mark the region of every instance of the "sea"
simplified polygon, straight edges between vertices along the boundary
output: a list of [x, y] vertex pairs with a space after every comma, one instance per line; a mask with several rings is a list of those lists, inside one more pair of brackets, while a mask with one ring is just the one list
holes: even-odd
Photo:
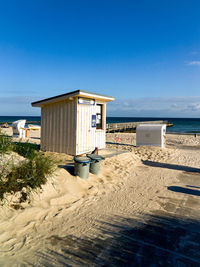
[[[167, 127], [167, 132], [182, 133], [199, 133], [200, 135], [200, 118], [179, 118], [153, 117], [107, 117], [106, 119], [106, 123], [114, 123], [133, 122], [137, 122], [163, 120], [168, 121], [168, 123], [172, 123], [174, 125], [171, 127]], [[21, 119], [25, 119], [27, 123], [35, 124], [39, 125], [41, 120], [41, 116], [0, 116], [0, 123], [6, 122], [10, 123], [17, 120]]]

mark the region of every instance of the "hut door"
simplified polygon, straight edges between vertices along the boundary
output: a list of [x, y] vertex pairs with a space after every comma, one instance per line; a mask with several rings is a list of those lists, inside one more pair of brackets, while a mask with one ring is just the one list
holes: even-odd
[[95, 132], [96, 128], [95, 127], [91, 127], [93, 126], [93, 122], [92, 120], [94, 113], [94, 107], [95, 106], [91, 105], [78, 104], [78, 112], [77, 117], [78, 115], [77, 122], [77, 151], [76, 155], [81, 154], [93, 151], [95, 148]]

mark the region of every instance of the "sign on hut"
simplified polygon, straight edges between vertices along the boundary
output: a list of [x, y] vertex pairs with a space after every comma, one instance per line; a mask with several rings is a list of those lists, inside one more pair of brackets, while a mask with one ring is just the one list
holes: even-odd
[[74, 155], [79, 155], [93, 151], [96, 147], [100, 149], [105, 148], [106, 120], [106, 102], [114, 100], [114, 98], [107, 96], [79, 90], [31, 103], [33, 107], [41, 107], [41, 149], [45, 151], [59, 152]]

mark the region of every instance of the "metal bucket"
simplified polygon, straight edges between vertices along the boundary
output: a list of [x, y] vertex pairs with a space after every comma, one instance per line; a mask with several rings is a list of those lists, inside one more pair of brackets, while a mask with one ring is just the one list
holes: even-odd
[[87, 179], [89, 175], [89, 169], [91, 160], [87, 157], [77, 156], [74, 157], [75, 164], [74, 169], [74, 173], [75, 175], [80, 177], [84, 179]]
[[97, 175], [101, 172], [100, 171], [101, 160], [103, 160], [103, 157], [99, 155], [95, 154], [87, 154], [87, 157], [91, 160], [90, 167], [89, 171], [93, 174]]

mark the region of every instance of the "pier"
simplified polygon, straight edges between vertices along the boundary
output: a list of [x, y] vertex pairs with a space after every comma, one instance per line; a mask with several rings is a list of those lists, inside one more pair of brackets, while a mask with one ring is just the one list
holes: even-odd
[[169, 124], [168, 121], [161, 120], [159, 121], [152, 121], [138, 122], [134, 122], [120, 123], [116, 123], [106, 124], [106, 132], [109, 133], [120, 132], [124, 132], [135, 131], [137, 126], [141, 124], [167, 124], [167, 126], [172, 126], [172, 124]]

